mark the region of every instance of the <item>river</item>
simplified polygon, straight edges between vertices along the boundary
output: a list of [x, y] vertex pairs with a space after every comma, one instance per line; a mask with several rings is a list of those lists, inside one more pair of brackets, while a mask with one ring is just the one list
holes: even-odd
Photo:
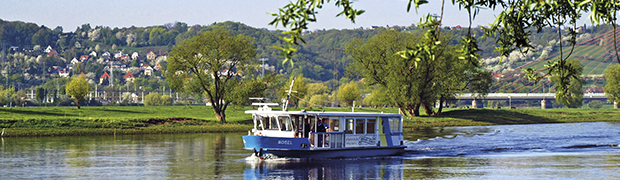
[[111, 136], [2, 138], [0, 146], [0, 179], [222, 179], [554, 179], [620, 179], [620, 122], [596, 122], [589, 123], [541, 124], [432, 128], [416, 131], [405, 131], [407, 148], [407, 152], [401, 156], [354, 159], [297, 159], [277, 158], [261, 160], [251, 156], [251, 151], [243, 150], [242, 133], [135, 135]]

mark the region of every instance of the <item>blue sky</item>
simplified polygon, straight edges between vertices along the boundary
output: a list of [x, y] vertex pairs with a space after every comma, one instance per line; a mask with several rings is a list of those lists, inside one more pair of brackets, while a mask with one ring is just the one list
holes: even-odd
[[[278, 8], [282, 7], [287, 4], [290, 0], [48, 0], [44, 1], [36, 0], [3, 0], [0, 7], [0, 19], [7, 21], [16, 21], [31, 22], [51, 28], [62, 26], [65, 32], [74, 31], [77, 27], [90, 22], [90, 26], [128, 27], [133, 26], [140, 27], [159, 25], [175, 22], [184, 22], [190, 25], [208, 25], [215, 22], [232, 21], [244, 23], [253, 27], [275, 29], [275, 27], [267, 24], [273, 19], [267, 12], [277, 12]], [[420, 17], [428, 13], [440, 13], [440, 0], [431, 0], [430, 4], [424, 6], [416, 13], [413, 9], [410, 13], [406, 12], [407, 0], [362, 0], [353, 2], [356, 9], [363, 9], [367, 12], [358, 18], [354, 24], [342, 17], [334, 17], [339, 12], [332, 2], [319, 11], [318, 22], [309, 26], [310, 30], [317, 29], [347, 29], [363, 27], [394, 25], [408, 26], [419, 21]], [[445, 11], [444, 26], [467, 26], [467, 13], [452, 5], [449, 0], [445, 0], [447, 5]], [[494, 12], [487, 10], [483, 10], [481, 15], [474, 22], [474, 26], [490, 24], [495, 18]]]

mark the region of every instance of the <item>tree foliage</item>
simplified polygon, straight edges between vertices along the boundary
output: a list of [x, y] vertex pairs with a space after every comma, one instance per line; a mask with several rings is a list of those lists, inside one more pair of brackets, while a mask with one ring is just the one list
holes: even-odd
[[68, 95], [72, 96], [75, 102], [78, 109], [80, 108], [80, 103], [89, 92], [90, 87], [88, 83], [84, 77], [78, 76], [79, 77], [74, 77], [66, 86], [66, 91]]
[[361, 92], [359, 88], [359, 84], [356, 81], [352, 81], [348, 83], [347, 84], [340, 87], [337, 92], [337, 96], [338, 100], [347, 104], [347, 106], [352, 106], [354, 101], [361, 99]]
[[372, 92], [371, 92], [369, 96], [366, 96], [363, 100], [363, 104], [373, 106], [376, 108], [382, 107], [384, 106], [391, 105], [391, 100], [389, 96], [390, 95], [386, 93], [385, 87], [378, 85], [374, 85], [370, 87], [374, 87]]
[[607, 84], [604, 87], [604, 91], [607, 96], [609, 101], [612, 102], [620, 103], [620, 64], [614, 64], [616, 65], [609, 66], [605, 71], [604, 75], [606, 80], [607, 80]]
[[247, 74], [256, 55], [256, 51], [251, 39], [244, 35], [233, 35], [224, 30], [218, 29], [219, 30], [207, 31], [182, 42], [173, 48], [168, 59], [168, 64], [166, 72], [166, 80], [172, 89], [178, 92], [187, 93], [197, 93], [204, 94], [210, 101], [215, 112], [217, 119], [225, 124], [226, 120], [225, 110], [232, 101], [230, 100], [233, 90], [243, 87], [244, 83], [248, 82], [247, 77], [252, 74]]
[[44, 88], [42, 87], [37, 87], [35, 91], [35, 95], [36, 99], [38, 102], [38, 103], [42, 104], [45, 102], [43, 102], [46, 95], [46, 92]]
[[[459, 93], [463, 92], [472, 82], [481, 80], [490, 81], [490, 74], [483, 75], [478, 65], [465, 60], [460, 60], [454, 46], [439, 43], [434, 47], [425, 50], [424, 44], [429, 41], [429, 36], [419, 36], [409, 33], [404, 33], [393, 31], [386, 31], [365, 41], [359, 39], [352, 41], [347, 50], [354, 60], [351, 64], [349, 71], [358, 73], [364, 78], [364, 82], [369, 85], [379, 85], [381, 89], [372, 93], [382, 93], [389, 94], [390, 102], [411, 115], [419, 116], [419, 108], [423, 107], [429, 115], [435, 114], [432, 109], [437, 101], [445, 101], [453, 98]], [[412, 53], [403, 54], [406, 58], [396, 55], [396, 53], [418, 48]], [[379, 97], [376, 105], [384, 104]], [[473, 87], [469, 88], [480, 88], [482, 93], [485, 87]]]
[[589, 108], [599, 109], [603, 107], [603, 102], [598, 100], [592, 100], [594, 101], [590, 101], [588, 104]]
[[[590, 19], [597, 25], [601, 23], [611, 24], [616, 29], [615, 21], [617, 12], [620, 8], [620, 4], [616, 1], [594, 0], [555, 0], [521, 1], [483, 0], [451, 0], [452, 4], [458, 5], [462, 9], [466, 10], [469, 17], [469, 28], [481, 8], [487, 8], [493, 10], [499, 6], [502, 10], [489, 28], [485, 28], [485, 35], [494, 38], [498, 46], [497, 50], [501, 55], [506, 56], [514, 50], [528, 51], [532, 47], [530, 37], [534, 31], [539, 32], [546, 27], [552, 27], [568, 31], [567, 41], [561, 30], [556, 31], [560, 45], [560, 55], [558, 59], [549, 60], [545, 69], [526, 69], [529, 79], [536, 82], [546, 76], [559, 74], [556, 88], [559, 94], [571, 94], [572, 77], [576, 71], [575, 66], [570, 66], [568, 62], [574, 48], [577, 27], [576, 22], [583, 14], [590, 12]], [[291, 2], [280, 9], [278, 13], [272, 13], [275, 18], [270, 24], [280, 25], [291, 29], [282, 33], [289, 37], [282, 38], [287, 44], [280, 48], [288, 60], [297, 49], [293, 46], [299, 42], [306, 43], [301, 36], [301, 31], [307, 28], [308, 24], [316, 21], [317, 10], [322, 8], [324, 4], [331, 1], [315, 0], [298, 0], [295, 2]], [[403, 51], [399, 54], [411, 55], [415, 56], [420, 53], [426, 53], [431, 57], [438, 55], [430, 52], [437, 46], [441, 24], [445, 0], [442, 0], [439, 17], [435, 19], [429, 15], [421, 20], [421, 24], [430, 24], [427, 33], [433, 34], [425, 45]], [[475, 39], [470, 31], [467, 36], [461, 41], [460, 58], [473, 63], [477, 62], [476, 54], [479, 50]], [[351, 1], [335, 0], [335, 5], [342, 8], [340, 15], [345, 14], [346, 18], [354, 22], [357, 16], [365, 11], [353, 9]], [[422, 5], [427, 4], [429, 0], [408, 0], [407, 12], [413, 7], [417, 11]], [[571, 46], [569, 53], [563, 55], [563, 42]], [[616, 47], [615, 53], [619, 64], [620, 58]], [[617, 40], [614, 32], [614, 47]], [[540, 71], [546, 71], [541, 76]]]
[[158, 93], [151, 93], [146, 96], [145, 95], [144, 104], [146, 106], [167, 106], [171, 104], [171, 97], [168, 95], [161, 95]]
[[576, 72], [569, 72], [571, 73], [563, 72], [559, 72], [555, 71], [551, 76], [551, 81], [555, 83], [555, 88], [557, 89], [562, 88], [560, 81], [564, 80], [569, 82], [569, 83], [565, 90], [558, 90], [555, 95], [556, 101], [557, 102], [567, 107], [572, 108], [577, 108], [582, 106], [583, 93], [582, 86], [583, 80], [580, 76], [583, 70], [583, 68], [579, 61], [574, 59], [572, 59], [567, 61], [568, 69], [562, 69], [562, 71], [574, 70]]

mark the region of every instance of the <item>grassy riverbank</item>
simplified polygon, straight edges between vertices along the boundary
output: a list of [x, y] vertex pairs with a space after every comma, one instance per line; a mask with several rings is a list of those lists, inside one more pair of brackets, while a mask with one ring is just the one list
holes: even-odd
[[[73, 107], [36, 107], [14, 108], [0, 108], [0, 128], [4, 129], [4, 137], [27, 136], [58, 136], [81, 135], [144, 134], [173, 133], [237, 132], [245, 132], [252, 127], [251, 115], [243, 113], [250, 107], [232, 107], [227, 110], [227, 123], [223, 124], [216, 121], [213, 111], [210, 107], [200, 106], [189, 107], [179, 106], [149, 107], [132, 107], [106, 106], [104, 107], [84, 107], [80, 110]], [[447, 109], [441, 116], [433, 117], [405, 117], [404, 128], [416, 129], [428, 127], [489, 125], [506, 124], [564, 123], [569, 122], [616, 121], [620, 115], [620, 110], [616, 109], [550, 109], [546, 110], [532, 109]], [[367, 108], [357, 108], [355, 112], [374, 112], [397, 113], [398, 109], [390, 108], [379, 109]], [[327, 108], [326, 111], [351, 111], [351, 108]]]
[[404, 128], [414, 128], [454, 126], [472, 126], [489, 125], [512, 124], [528, 124], [551, 123], [564, 123], [585, 122], [608, 121], [620, 121], [620, 109], [533, 109], [451, 109], [436, 117], [405, 117]]
[[251, 116], [244, 113], [245, 109], [230, 108], [227, 112], [227, 119], [228, 123], [224, 124], [217, 122], [213, 111], [210, 107], [200, 106], [189, 107], [179, 106], [137, 107], [105, 106], [100, 107], [83, 107], [79, 109], [72, 107], [36, 107], [14, 108], [0, 108], [0, 128], [4, 128], [4, 136], [55, 136], [78, 135], [101, 135], [124, 134], [146, 134], [169, 133], [193, 133], [216, 132], [243, 132], [251, 129]]

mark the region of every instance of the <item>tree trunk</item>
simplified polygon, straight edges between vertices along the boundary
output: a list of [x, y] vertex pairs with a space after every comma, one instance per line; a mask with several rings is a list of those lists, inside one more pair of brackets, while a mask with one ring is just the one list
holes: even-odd
[[217, 120], [222, 123], [226, 123], [225, 114], [224, 112], [220, 112], [217, 110], [215, 110], [215, 115]]
[[414, 104], [412, 108], [410, 113], [414, 116], [420, 116], [419, 109], [420, 109], [420, 105], [421, 104], [418, 103]]
[[428, 104], [429, 103], [424, 103], [423, 105], [423, 109], [424, 108], [427, 115], [430, 116], [435, 115], [435, 113], [434, 113], [432, 105]]
[[436, 115], [440, 115], [442, 111], [444, 102], [444, 98], [442, 98], [444, 97], [440, 98], [438, 112], [437, 110]]
[[76, 102], [76, 106], [78, 110], [79, 109], [81, 108], [80, 103], [82, 101], [79, 100], [74, 101]]

